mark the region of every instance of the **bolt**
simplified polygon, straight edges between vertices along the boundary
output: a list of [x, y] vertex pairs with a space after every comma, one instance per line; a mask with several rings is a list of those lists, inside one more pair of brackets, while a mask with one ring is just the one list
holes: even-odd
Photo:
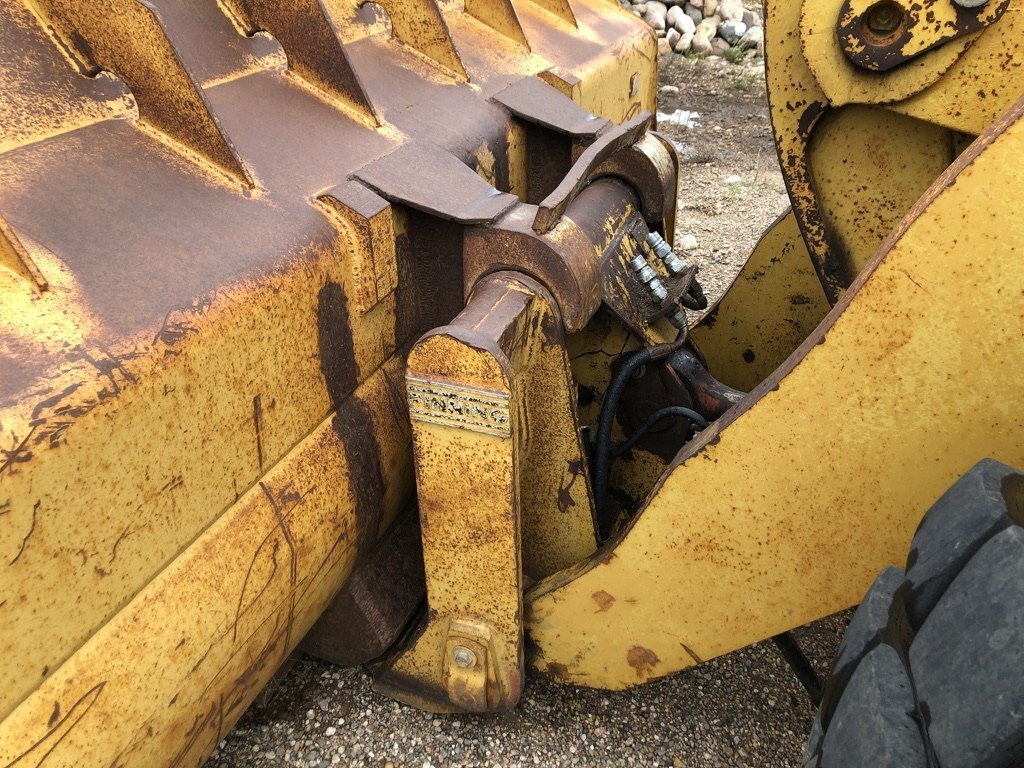
[[477, 656], [472, 650], [462, 645], [453, 647], [452, 656], [453, 661], [458, 668], [469, 669], [475, 667], [477, 663]]
[[904, 12], [902, 7], [896, 3], [886, 0], [871, 7], [867, 12], [866, 22], [868, 30], [875, 35], [881, 37], [887, 37], [893, 34], [904, 24]]
[[648, 284], [652, 296], [659, 304], [665, 301], [668, 296], [667, 290], [658, 277], [654, 277]]
[[681, 275], [685, 270], [685, 264], [675, 253], [670, 252], [668, 256], [663, 260], [667, 268], [672, 275]]
[[633, 269], [637, 274], [642, 283], [648, 284], [657, 277], [655, 272], [650, 266], [642, 254], [639, 254], [632, 259], [630, 263]]
[[660, 258], [665, 259], [672, 251], [671, 247], [664, 239], [661, 235], [656, 232], [650, 232], [647, 238], [647, 242], [650, 244], [654, 251]]
[[661, 259], [670, 273], [675, 276], [680, 274], [685, 271], [685, 264], [674, 252], [669, 244], [657, 232], [651, 232], [648, 236], [647, 241], [656, 255]]
[[682, 331], [688, 327], [688, 322], [685, 313], [682, 309], [677, 307], [675, 311], [670, 315], [668, 317], [669, 322], [678, 330]]

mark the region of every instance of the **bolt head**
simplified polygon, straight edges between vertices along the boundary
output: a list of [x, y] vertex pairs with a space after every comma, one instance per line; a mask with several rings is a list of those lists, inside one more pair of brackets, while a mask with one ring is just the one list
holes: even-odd
[[880, 37], [887, 37], [898, 31], [904, 22], [904, 10], [900, 5], [890, 0], [883, 0], [870, 8], [866, 13], [865, 23], [869, 31], [873, 34]]
[[679, 330], [684, 330], [688, 325], [687, 317], [682, 309], [678, 309], [669, 316], [669, 320], [672, 325]]
[[454, 664], [459, 668], [468, 669], [475, 667], [477, 663], [477, 654], [469, 648], [460, 645], [454, 647], [452, 653], [452, 659]]

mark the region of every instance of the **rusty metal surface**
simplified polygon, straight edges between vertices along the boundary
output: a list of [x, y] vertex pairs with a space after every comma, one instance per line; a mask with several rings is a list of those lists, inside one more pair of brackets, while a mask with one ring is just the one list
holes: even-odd
[[167, 136], [233, 179], [250, 188], [257, 186], [253, 175], [224, 131], [195, 73], [191, 71], [172, 41], [158, 7], [129, 0], [104, 0], [100, 2], [81, 2], [77, 0], [38, 0], [37, 5], [44, 15], [43, 21], [69, 49], [72, 58], [84, 74], [93, 75], [106, 70], [121, 78], [131, 91], [138, 109], [140, 122]]
[[[960, 133], [977, 134], [1010, 106], [1020, 90], [1021, 11], [1011, 3], [1001, 17], [982, 32], [947, 42], [888, 72], [874, 72], [852, 66], [846, 59], [834, 31], [842, 1], [768, 4], [766, 53], [769, 101], [780, 159], [796, 218], [829, 303], [836, 302], [880, 243], [880, 232], [868, 237], [868, 227], [851, 237], [849, 227], [844, 238], [830, 225], [829, 215], [844, 221], [865, 220], [877, 206], [856, 210], [858, 197], [834, 190], [832, 212], [823, 211], [821, 196], [827, 178], [845, 178], [846, 143], [840, 142], [811, 160], [811, 147], [822, 120], [833, 109], [852, 104], [875, 105], [931, 123], [920, 130], [903, 128], [883, 137], [882, 154], [911, 169], [919, 163], [932, 167], [936, 125], [949, 131], [948, 146], [954, 146]], [[888, 191], [889, 177], [877, 172], [870, 181], [875, 199], [883, 201], [888, 226], [909, 210], [916, 193], [901, 182]], [[862, 123], [868, 132], [845, 139], [868, 146], [878, 126]], [[871, 156], [856, 158], [868, 172]]]
[[925, 52], [900, 66], [885, 72], [876, 71], [855, 66], [846, 57], [836, 33], [836, 26], [843, 0], [819, 0], [815, 2], [804, 1], [799, 18], [799, 38], [803, 55], [819, 86], [833, 104], [862, 103], [888, 104], [920, 92], [939, 81], [942, 77], [972, 46], [979, 38], [979, 34], [954, 39]]
[[540, 79], [523, 78], [494, 95], [493, 100], [507, 109], [514, 115], [524, 120], [582, 140], [591, 141], [612, 128], [613, 124], [586, 111], [567, 98], [560, 92]]
[[425, 598], [425, 589], [417, 510], [410, 508], [402, 513], [373, 550], [364, 556], [340, 591], [302, 640], [298, 650], [343, 666], [366, 664], [380, 657], [396, 640]]
[[1012, 3], [998, 24], [999, 35], [994, 28], [974, 40], [967, 55], [960, 57], [943, 76], [944, 88], [927, 89], [891, 106], [892, 110], [945, 127], [969, 137], [977, 136], [1005, 111], [1019, 92], [1024, 69], [1024, 8]]
[[[507, 269], [521, 271], [539, 280], [554, 297], [566, 329], [570, 333], [582, 331], [603, 300], [634, 322], [637, 327], [646, 328], [659, 318], [660, 307], [647, 306], [635, 317], [630, 300], [640, 296], [643, 285], [610, 274], [615, 264], [622, 272], [648, 233], [640, 212], [639, 199], [633, 190], [643, 185], [629, 186], [620, 178], [608, 176], [593, 182], [574, 198], [555, 227], [542, 235], [534, 229], [538, 206], [520, 205], [492, 225], [467, 230], [465, 244], [465, 273], [467, 285], [490, 273]], [[668, 175], [674, 187], [674, 175]], [[659, 178], [658, 185], [666, 183]]]
[[984, 3], [978, 7], [968, 8], [950, 0], [925, 0], [911, 3], [904, 0], [845, 0], [839, 12], [836, 30], [844, 56], [855, 65], [871, 71], [885, 72], [900, 66], [930, 50], [954, 40], [979, 32], [999, 19], [1010, 5], [1010, 0]]
[[584, 150], [564, 179], [538, 207], [533, 227], [541, 235], [551, 230], [558, 222], [576, 196], [593, 180], [600, 165], [617, 153], [624, 150], [637, 143], [647, 131], [654, 127], [654, 116], [645, 112], [622, 126], [610, 130]]
[[[377, 13], [336, 2], [289, 4], [190, 2], [155, 0], [145, 3], [0, 0], [0, 304], [0, 624], [1, 762], [23, 764], [48, 752], [50, 763], [196, 764], [221, 737], [345, 581], [360, 553], [371, 547], [412, 492], [411, 449], [400, 369], [403, 349], [425, 330], [448, 322], [463, 306], [461, 226], [351, 181], [365, 165], [419, 142], [450, 156], [503, 193], [526, 190], [520, 120], [490, 98], [513, 83], [549, 71], [574, 72], [574, 96], [583, 110], [621, 123], [654, 106], [653, 38], [635, 19], [591, 0], [572, 0], [576, 27], [525, 1], [514, 7], [530, 49], [455, 6], [385, 1]], [[412, 45], [414, 18], [426, 19], [427, 31]]]
[[[1024, 381], [1016, 374], [1024, 348], [1024, 266], [1016, 256], [1024, 245], [1024, 224], [1013, 212], [1024, 187], [1019, 168], [1024, 156], [1024, 98], [942, 173], [899, 225], [839, 303], [778, 370], [678, 455], [629, 529], [585, 563], [540, 582], [527, 596], [527, 628], [538, 652], [531, 662], [537, 670], [574, 685], [618, 688], [634, 686], [855, 603], [883, 564], [901, 560], [923, 509], [982, 455], [1013, 463], [1024, 459]], [[994, 186], [1003, 192], [997, 202], [983, 191]]]
[[[557, 312], [541, 287], [524, 276], [500, 272], [479, 282], [466, 309], [449, 325], [436, 329], [419, 341], [408, 357], [407, 387], [414, 430], [414, 448], [428, 597], [427, 617], [408, 644], [396, 650], [375, 676], [378, 690], [433, 711], [491, 711], [509, 708], [517, 702], [523, 685], [522, 598], [525, 574], [537, 579], [590, 555], [597, 545], [585, 456], [575, 410], [575, 394]], [[457, 655], [472, 647], [472, 663], [461, 663]]]
[[285, 4], [272, 0], [222, 0], [246, 35], [250, 36], [265, 31], [281, 44], [288, 59], [289, 71], [315, 88], [353, 107], [357, 113], [363, 113], [375, 124], [380, 125], [381, 117], [348, 56], [338, 26], [347, 23], [352, 24], [358, 6], [354, 3], [339, 3], [333, 7], [343, 12], [335, 19], [322, 0], [292, 0]]

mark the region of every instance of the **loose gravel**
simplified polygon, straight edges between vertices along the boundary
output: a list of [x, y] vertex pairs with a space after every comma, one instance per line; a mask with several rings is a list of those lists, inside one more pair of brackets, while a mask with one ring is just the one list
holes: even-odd
[[[665, 766], [697, 768], [728, 766], [786, 767], [799, 765], [813, 715], [807, 696], [770, 641], [753, 646], [633, 690], [614, 692], [572, 688], [532, 675], [516, 710], [488, 717], [430, 715], [375, 694], [367, 670], [338, 668], [308, 657], [301, 658], [284, 677], [283, 684], [261, 696], [210, 758], [209, 768], [277, 766], [355, 766], [429, 768], [448, 766]], [[660, 112], [696, 112], [701, 116], [689, 125], [663, 125], [663, 131], [679, 144], [684, 163], [676, 244], [690, 247], [685, 256], [702, 264], [702, 279], [711, 299], [724, 291], [761, 233], [788, 204], [770, 134], [763, 84], [763, 65], [665, 56], [661, 62]], [[849, 618], [845, 612], [794, 632], [819, 673], [827, 672]]]
[[[511, 712], [490, 716], [437, 716], [392, 701], [372, 691], [369, 674], [361, 669], [341, 669], [305, 656], [289, 672], [283, 686], [252, 707], [209, 760], [209, 768], [276, 766], [364, 766], [399, 768], [571, 766], [775, 767], [798, 765], [814, 712], [801, 687], [770, 641], [756, 645], [636, 689], [620, 692], [599, 691], [559, 685], [531, 675], [519, 706]], [[843, 613], [796, 631], [796, 636], [817, 668], [826, 671], [849, 618]]]

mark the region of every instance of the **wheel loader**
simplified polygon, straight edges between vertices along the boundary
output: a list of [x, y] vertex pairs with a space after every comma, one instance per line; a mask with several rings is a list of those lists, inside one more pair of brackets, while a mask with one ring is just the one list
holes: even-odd
[[[766, 232], [726, 295], [708, 309], [696, 268], [674, 250], [677, 197], [687, 173], [674, 145], [655, 130], [658, 39], [637, 17], [605, 0], [0, 0], [0, 766], [199, 766], [290, 655], [303, 650], [344, 665], [371, 664], [379, 691], [433, 712], [491, 712], [515, 706], [527, 674], [608, 690], [644, 684], [857, 603], [885, 565], [901, 563], [925, 510], [981, 459], [950, 519], [965, 520], [989, 500], [1020, 530], [1020, 484], [1007, 465], [1024, 466], [1024, 222], [1024, 4], [1016, 0], [766, 0], [767, 82], [773, 128], [792, 208]], [[860, 733], [916, 732], [932, 765], [1007, 764], [1021, 726], [1020, 667], [1000, 667], [989, 731], [949, 725], [952, 734], [990, 734], [963, 752], [939, 735], [942, 714], [921, 706]], [[834, 693], [868, 688], [829, 682], [808, 760], [833, 765], [845, 722]], [[863, 637], [880, 637], [902, 582], [888, 570], [858, 613]], [[1016, 659], [1024, 633], [1017, 609], [985, 637], [985, 658]], [[1000, 594], [1019, 588], [1011, 546]], [[913, 642], [916, 625], [897, 622], [897, 635]], [[878, 683], [885, 669], [860, 661]]]

